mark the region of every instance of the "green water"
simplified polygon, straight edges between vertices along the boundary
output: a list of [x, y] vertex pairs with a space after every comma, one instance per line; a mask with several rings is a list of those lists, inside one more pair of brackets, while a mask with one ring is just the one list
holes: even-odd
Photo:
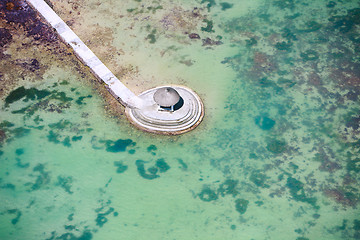
[[0, 3], [3, 18], [0, 24], [0, 78], [1, 82], [0, 153], [0, 239], [125, 239], [175, 239], [179, 240], [268, 239], [360, 239], [360, 124], [360, 44], [360, 4], [356, 1], [276, 1], [272, 0], [246, 1], [145, 1], [137, 0], [115, 1], [50, 1], [54, 9], [122, 81], [136, 93], [167, 83], [186, 85], [196, 91], [204, 101], [206, 112], [204, 120], [195, 130], [180, 136], [160, 136], [142, 132], [131, 126], [121, 113], [123, 108], [112, 100], [86, 69], [82, 67], [68, 49], [44, 30], [39, 34], [34, 29], [39, 23], [26, 28], [32, 21], [21, 23], [27, 8]]

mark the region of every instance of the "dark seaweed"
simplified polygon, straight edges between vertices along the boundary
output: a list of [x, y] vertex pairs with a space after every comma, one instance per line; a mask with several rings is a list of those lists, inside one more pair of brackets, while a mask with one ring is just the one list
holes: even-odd
[[24, 101], [39, 99], [43, 99], [45, 97], [50, 95], [51, 93], [50, 91], [46, 90], [39, 90], [35, 88], [26, 89], [22, 86], [14, 90], [5, 98], [5, 103], [7, 107], [10, 104], [23, 98], [25, 98]]

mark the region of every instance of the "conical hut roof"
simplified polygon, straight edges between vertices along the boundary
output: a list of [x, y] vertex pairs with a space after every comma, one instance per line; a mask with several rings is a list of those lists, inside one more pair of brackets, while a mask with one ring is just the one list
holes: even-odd
[[170, 87], [162, 87], [164, 88], [159, 88], [154, 94], [153, 98], [156, 103], [161, 106], [165, 107], [169, 107], [173, 106], [180, 101], [180, 96], [178, 92], [174, 89]]

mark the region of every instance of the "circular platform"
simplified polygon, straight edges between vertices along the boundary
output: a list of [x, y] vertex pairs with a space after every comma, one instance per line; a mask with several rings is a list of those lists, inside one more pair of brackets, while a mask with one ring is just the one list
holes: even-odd
[[[183, 86], [163, 86], [151, 89], [141, 93], [138, 97], [145, 102], [145, 106], [140, 109], [126, 107], [126, 114], [131, 123], [137, 127], [145, 131], [161, 134], [174, 135], [185, 133], [195, 128], [202, 121], [204, 114], [204, 106], [199, 96], [195, 92], [188, 88]], [[164, 88], [170, 88], [175, 89], [180, 96], [180, 101], [171, 110], [163, 108], [156, 103], [154, 99], [154, 95], [158, 90]]]

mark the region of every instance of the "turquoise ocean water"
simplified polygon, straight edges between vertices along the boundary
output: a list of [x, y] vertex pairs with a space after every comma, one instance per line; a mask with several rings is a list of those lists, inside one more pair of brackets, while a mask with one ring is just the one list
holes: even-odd
[[47, 239], [199, 240], [255, 240], [272, 239], [277, 240], [360, 239], [360, 54], [360, 5], [358, 1], [262, 0], [251, 1], [185, 0], [163, 1], [121, 0], [53, 0], [47, 1], [80, 37], [127, 86], [138, 94], [152, 87], [168, 84], [186, 85], [196, 91], [205, 103], [205, 120], [194, 130], [181, 136], [161, 136], [143, 132], [130, 125], [123, 114], [123, 107], [112, 99], [103, 87], [46, 26], [41, 23], [25, 2], [4, 0], [0, 4], [0, 235], [0, 240]]

